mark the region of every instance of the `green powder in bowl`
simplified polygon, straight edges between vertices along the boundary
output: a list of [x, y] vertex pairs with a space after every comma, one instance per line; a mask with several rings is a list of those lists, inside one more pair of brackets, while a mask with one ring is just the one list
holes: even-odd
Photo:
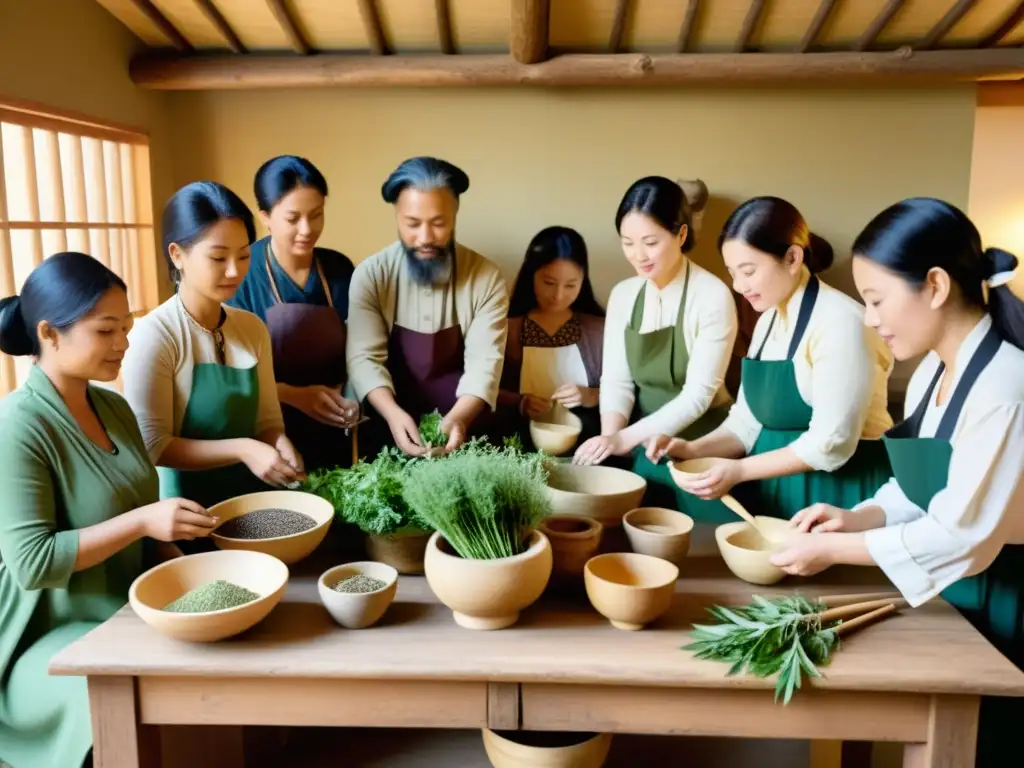
[[367, 593], [376, 591], [386, 586], [386, 582], [361, 574], [357, 574], [343, 579], [333, 585], [332, 590], [344, 593]]
[[245, 588], [224, 580], [217, 580], [200, 586], [191, 590], [164, 607], [164, 611], [180, 613], [204, 613], [237, 607], [258, 599], [260, 595]]

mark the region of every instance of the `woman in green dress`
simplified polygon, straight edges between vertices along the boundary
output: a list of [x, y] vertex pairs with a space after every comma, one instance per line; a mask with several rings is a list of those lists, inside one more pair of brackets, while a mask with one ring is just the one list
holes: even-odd
[[[724, 382], [737, 332], [735, 303], [726, 284], [685, 256], [694, 247], [693, 206], [680, 184], [663, 177], [646, 177], [632, 184], [622, 199], [615, 220], [624, 254], [637, 275], [616, 285], [610, 295], [606, 317], [600, 395], [601, 435], [584, 442], [574, 454], [575, 464], [599, 464], [614, 456], [630, 456], [631, 467], [649, 482], [645, 504], [681, 509], [699, 520], [712, 520], [730, 514], [718, 503], [707, 502], [680, 491], [672, 481], [667, 466], [650, 462], [642, 445], [664, 432], [694, 440], [718, 426], [725, 419], [730, 401]], [[704, 189], [702, 184], [690, 183], [692, 188]]]
[[[850, 509], [818, 503], [798, 513], [791, 522], [800, 532], [772, 561], [793, 575], [812, 575], [834, 564], [879, 566], [912, 606], [918, 606], [938, 595], [953, 605], [1016, 666], [1024, 671], [1024, 303], [1007, 286], [1017, 264], [1016, 257], [996, 248], [983, 249], [979, 232], [963, 212], [942, 200], [919, 198], [902, 201], [879, 214], [854, 242], [853, 277], [868, 307], [865, 320], [887, 342], [899, 361], [923, 357], [908, 385], [905, 420], [884, 436], [894, 475], [876, 494]], [[1024, 713], [1024, 698], [982, 697], [976, 761], [978, 768], [1012, 766]]]
[[702, 499], [716, 499], [733, 491], [754, 513], [788, 518], [813, 502], [848, 505], [873, 494], [889, 477], [890, 469], [881, 436], [893, 424], [887, 409], [887, 382], [893, 363], [892, 351], [863, 322], [864, 306], [816, 277], [831, 265], [833, 251], [826, 241], [812, 234], [800, 212], [789, 202], [773, 197], [758, 197], [743, 203], [726, 221], [718, 243], [735, 288], [761, 315], [757, 323], [747, 358], [743, 359], [740, 393], [723, 425], [699, 440], [661, 438], [648, 446], [652, 458], [659, 459], [666, 453], [675, 459], [725, 458], [683, 487]]
[[233, 296], [247, 273], [255, 231], [252, 213], [233, 192], [214, 182], [197, 182], [180, 189], [165, 206], [162, 221], [164, 251], [177, 287], [176, 294], [142, 319], [134, 326], [124, 364], [124, 394], [137, 416], [150, 457], [159, 468], [162, 497], [186, 496], [208, 507], [234, 496], [295, 484], [303, 472], [302, 459], [286, 435], [274, 376], [270, 334], [266, 326], [255, 314], [223, 304]]
[[[93, 742], [85, 678], [48, 676], [49, 660], [56, 652], [110, 617], [126, 603], [131, 582], [144, 571], [144, 554], [164, 559], [181, 554], [171, 542], [206, 536], [216, 523], [199, 504], [178, 498], [159, 502], [156, 471], [147, 454], [136, 419], [125, 400], [111, 389], [89, 384], [116, 380], [125, 351], [131, 319], [125, 283], [101, 263], [82, 253], [61, 253], [48, 258], [27, 277], [21, 295], [0, 300], [0, 352], [36, 358], [24, 385], [0, 401], [0, 607], [0, 761], [17, 768], [77, 768], [85, 762]], [[143, 541], [148, 538], [161, 542], [144, 553]]]

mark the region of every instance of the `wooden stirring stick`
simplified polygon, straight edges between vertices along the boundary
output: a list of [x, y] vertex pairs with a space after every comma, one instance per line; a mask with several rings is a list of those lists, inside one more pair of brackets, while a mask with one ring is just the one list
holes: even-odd
[[889, 614], [896, 610], [896, 606], [890, 603], [870, 612], [852, 619], [849, 621], [845, 621], [835, 628], [836, 634], [840, 636], [847, 635], [857, 629]]
[[858, 616], [889, 606], [894, 610], [898, 607], [904, 607], [907, 603], [902, 598], [897, 600], [889, 599], [883, 599], [867, 601], [831, 608], [819, 614], [818, 619], [823, 624], [854, 616]]
[[775, 544], [777, 540], [769, 536], [761, 529], [753, 516], [730, 494], [726, 494], [721, 499], [723, 504], [753, 527], [756, 532], [766, 541]]
[[834, 608], [851, 604], [874, 600], [886, 600], [892, 602], [903, 600], [902, 595], [898, 592], [872, 592], [870, 593], [861, 593], [820, 596], [816, 598], [817, 601], [824, 604], [829, 608]]

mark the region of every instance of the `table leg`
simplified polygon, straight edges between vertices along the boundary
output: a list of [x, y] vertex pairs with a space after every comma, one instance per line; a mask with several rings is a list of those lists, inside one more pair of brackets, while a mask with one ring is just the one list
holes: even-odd
[[973, 768], [975, 764], [980, 696], [934, 696], [932, 700], [927, 742], [904, 745], [903, 768]]
[[159, 736], [153, 727], [139, 725], [135, 679], [131, 677], [88, 677], [88, 686], [93, 735], [93, 760], [95, 768], [160, 768]]

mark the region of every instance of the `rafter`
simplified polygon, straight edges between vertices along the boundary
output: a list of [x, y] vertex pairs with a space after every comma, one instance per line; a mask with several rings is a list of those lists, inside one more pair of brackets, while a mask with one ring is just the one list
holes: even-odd
[[976, 3], [976, 0], [959, 0], [929, 31], [917, 46], [921, 50], [926, 50], [935, 47]]
[[510, 50], [513, 60], [521, 64], [536, 64], [547, 59], [549, 36], [550, 0], [511, 0]]
[[305, 56], [310, 53], [310, 47], [300, 31], [290, 12], [282, 0], [266, 0], [269, 8], [275, 19], [287, 38], [294, 51]]
[[235, 53], [246, 53], [246, 48], [215, 5], [212, 0], [194, 0], [203, 15], [217, 31], [224, 40], [231, 51]]
[[1022, 0], [1018, 5], [1007, 17], [997, 29], [979, 43], [979, 47], [985, 48], [997, 46], [1000, 42], [1014, 30], [1017, 25], [1024, 21], [1024, 0]]
[[131, 0], [132, 4], [155, 26], [157, 27], [177, 51], [184, 52], [193, 50], [193, 46], [183, 35], [150, 0]]
[[736, 52], [742, 52], [748, 47], [763, 13], [765, 6], [765, 0], [752, 0], [735, 45]]
[[435, 0], [435, 7], [436, 17], [440, 46], [442, 53], [451, 55], [456, 53], [453, 41], [450, 15], [449, 0]]
[[377, 4], [375, 0], [359, 0], [359, 9], [371, 51], [375, 54], [381, 56], [392, 54], [391, 47], [386, 37]]
[[683, 21], [680, 30], [677, 47], [678, 53], [683, 53], [687, 51], [691, 48], [694, 36], [699, 20], [701, 7], [700, 0], [688, 0]]
[[618, 53], [622, 51], [622, 44], [626, 27], [631, 9], [631, 0], [617, 0], [614, 14], [612, 27], [609, 39], [609, 51], [612, 53]]
[[877, 39], [904, 4], [904, 0], [889, 0], [882, 10], [863, 34], [855, 46], [855, 50], [860, 51], [866, 51], [874, 44]]
[[821, 0], [819, 7], [810, 25], [804, 35], [801, 41], [799, 50], [805, 53], [809, 51], [814, 45], [836, 6], [838, 0]]

